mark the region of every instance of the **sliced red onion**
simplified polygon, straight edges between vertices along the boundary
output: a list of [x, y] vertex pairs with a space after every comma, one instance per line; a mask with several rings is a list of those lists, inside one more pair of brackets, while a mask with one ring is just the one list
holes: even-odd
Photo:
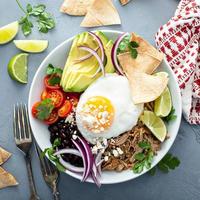
[[102, 158], [102, 152], [99, 152], [96, 157], [95, 159], [95, 163], [98, 174], [101, 176], [102, 172], [101, 168], [101, 164], [102, 164], [104, 160]]
[[88, 33], [93, 37], [94, 37], [95, 41], [96, 40], [101, 51], [101, 59], [104, 64], [105, 54], [105, 52], [103, 44], [100, 38], [94, 33], [89, 31]]
[[101, 185], [98, 175], [96, 177], [93, 171], [91, 172], [91, 176], [95, 184], [100, 188]]
[[55, 153], [54, 152], [54, 156], [58, 156], [60, 163], [68, 170], [76, 173], [80, 173], [84, 172], [84, 168], [82, 167], [77, 167], [72, 165], [64, 160], [63, 159], [61, 155], [62, 154], [72, 154], [78, 156], [82, 157], [81, 156], [81, 154], [78, 150], [74, 149], [64, 149], [60, 150]]
[[86, 153], [85, 150], [81, 144], [75, 140], [72, 139], [73, 144], [74, 144], [80, 153], [83, 160], [83, 163], [84, 169], [82, 181], [86, 180], [85, 179], [86, 176], [87, 178], [88, 174], [88, 165], [86, 157]]
[[89, 52], [96, 58], [99, 64], [99, 66], [102, 72], [103, 76], [105, 76], [105, 72], [104, 65], [101, 59], [97, 53], [98, 52], [96, 52], [92, 49], [90, 47], [84, 46], [79, 46], [78, 48]]
[[88, 177], [92, 170], [92, 169], [94, 162], [94, 161], [91, 149], [90, 148], [90, 147], [85, 139], [78, 137], [79, 142], [80, 141], [84, 148], [86, 153], [86, 157], [88, 165], [88, 166], [87, 170], [86, 175], [83, 179], [84, 182]]
[[[74, 64], [76, 64], [86, 60], [92, 57], [93, 55], [90, 53], [74, 61]], [[94, 49], [96, 53], [98, 51], [100, 47], [96, 47], [98, 48]]]
[[130, 34], [128, 33], [128, 31], [127, 33], [124, 33], [118, 37], [114, 44], [111, 52], [111, 56], [112, 62], [115, 68], [119, 73], [119, 74], [124, 75], [124, 73], [119, 64], [118, 65], [117, 54], [117, 50], [120, 43], [124, 38], [125, 37]]

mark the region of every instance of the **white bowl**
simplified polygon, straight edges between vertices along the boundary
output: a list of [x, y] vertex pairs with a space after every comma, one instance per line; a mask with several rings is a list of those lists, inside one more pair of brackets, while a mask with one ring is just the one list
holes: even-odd
[[[45, 75], [47, 64], [51, 63], [56, 66], [64, 66], [73, 40], [73, 38], [70, 38], [55, 48], [44, 60], [38, 69], [33, 79], [29, 95], [28, 110], [29, 111], [30, 123], [32, 128], [33, 134], [40, 148], [43, 150], [46, 148], [51, 147], [50, 139], [50, 135], [46, 125], [41, 122], [33, 117], [31, 113], [31, 109], [32, 105], [40, 99], [41, 92], [44, 88], [43, 81]], [[173, 72], [165, 60], [164, 60], [159, 68], [159, 71], [166, 71], [169, 75], [170, 79], [169, 83], [169, 87], [172, 95], [173, 105], [176, 111], [177, 119], [170, 123], [167, 127], [170, 138], [163, 143], [161, 149], [158, 153], [154, 158], [152, 165], [153, 168], [165, 155], [168, 151], [172, 145], [177, 135], [180, 126], [182, 110], [181, 101], [180, 91], [177, 83], [176, 78]], [[103, 172], [100, 182], [103, 184], [110, 184], [122, 182], [130, 180], [135, 178], [149, 171], [145, 169], [141, 174], [133, 174], [132, 170], [128, 170], [121, 172]], [[115, 40], [121, 32], [115, 31], [111, 31], [105, 30], [107, 31], [103, 31], [109, 38]], [[81, 179], [81, 175], [68, 171], [66, 173], [78, 179]], [[94, 182], [90, 179], [88, 179], [88, 182]]]

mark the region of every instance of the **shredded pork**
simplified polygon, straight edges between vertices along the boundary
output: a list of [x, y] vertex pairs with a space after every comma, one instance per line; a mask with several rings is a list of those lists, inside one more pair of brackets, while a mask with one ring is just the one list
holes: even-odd
[[[160, 145], [161, 145], [160, 141], [153, 136], [149, 129], [147, 129], [140, 121], [132, 130], [125, 133], [113, 139], [109, 140], [109, 144], [107, 148], [104, 153], [104, 156], [108, 156], [108, 160], [103, 162], [102, 166], [102, 170], [106, 170], [113, 171], [111, 170], [120, 171], [125, 170], [130, 168], [134, 166], [133, 165], [137, 161], [134, 159], [136, 154], [142, 152], [142, 150], [138, 145], [138, 143], [144, 141], [148, 141], [151, 145], [152, 150], [154, 154], [160, 149]], [[112, 153], [113, 149], [117, 149], [115, 148], [120, 148], [123, 152], [123, 154], [122, 154], [117, 157], [115, 157]], [[153, 110], [153, 104], [151, 103], [147, 103], [149, 104], [145, 104], [145, 109], [152, 110]]]

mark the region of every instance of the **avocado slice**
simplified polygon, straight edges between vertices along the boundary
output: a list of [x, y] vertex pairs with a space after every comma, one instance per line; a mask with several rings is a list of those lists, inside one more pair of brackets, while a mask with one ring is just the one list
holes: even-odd
[[[93, 56], [81, 62], [75, 62], [75, 61], [84, 56], [88, 54], [88, 52], [78, 49], [78, 46], [84, 45], [89, 47], [93, 49], [97, 48], [97, 43], [93, 37], [87, 32], [82, 32], [84, 33], [79, 34], [75, 37], [70, 50], [67, 61], [64, 68], [63, 74], [61, 80], [61, 85], [64, 91], [67, 92], [82, 92], [92, 83], [101, 76], [101, 73], [97, 74], [94, 78], [93, 76], [99, 67], [99, 64], [95, 57]], [[112, 64], [111, 57], [111, 51], [113, 44], [111, 40], [109, 41], [105, 34], [101, 31], [97, 31], [96, 33], [100, 38], [101, 39], [105, 49], [105, 53], [107, 57], [107, 60], [105, 68], [107, 73], [111, 73], [114, 72], [114, 68]], [[100, 49], [96, 52], [100, 55], [101, 54]]]

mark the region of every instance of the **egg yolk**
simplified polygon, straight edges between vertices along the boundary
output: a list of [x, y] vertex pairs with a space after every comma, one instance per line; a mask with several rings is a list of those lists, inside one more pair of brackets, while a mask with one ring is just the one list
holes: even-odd
[[114, 108], [110, 100], [104, 97], [100, 96], [95, 96], [90, 98], [89, 98], [85, 104], [83, 106], [82, 113], [81, 113], [83, 125], [86, 129], [94, 133], [99, 133], [103, 132], [108, 129], [111, 125], [113, 121], [114, 117]]

